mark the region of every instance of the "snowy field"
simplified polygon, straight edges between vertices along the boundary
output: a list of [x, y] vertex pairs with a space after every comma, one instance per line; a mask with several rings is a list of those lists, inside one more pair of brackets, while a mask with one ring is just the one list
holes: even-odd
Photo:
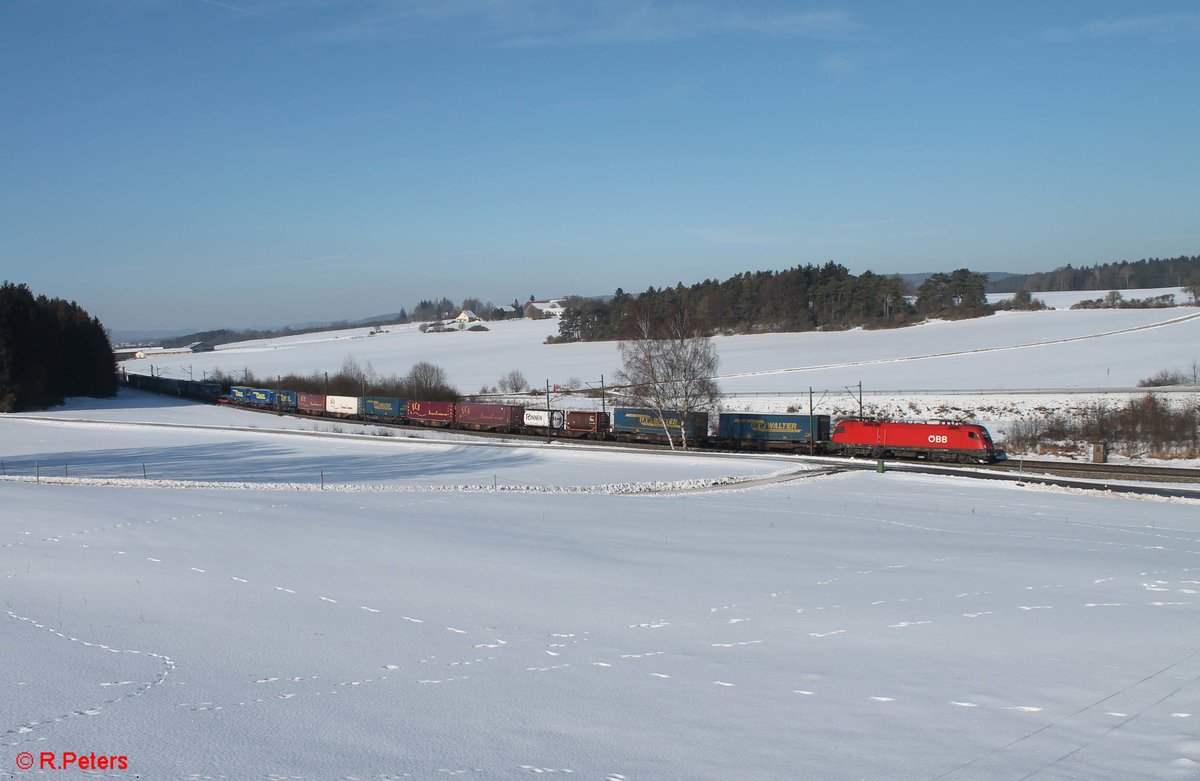
[[[1151, 310], [1052, 310], [1041, 312], [1011, 312], [960, 322], [934, 322], [902, 329], [716, 337], [715, 342], [721, 358], [720, 387], [726, 393], [771, 393], [796, 395], [812, 386], [819, 391], [842, 390], [861, 381], [865, 388], [924, 392], [930, 390], [1127, 388], [1162, 369], [1186, 369], [1196, 359], [1200, 333], [1200, 311], [1191, 306]], [[597, 387], [603, 374], [610, 382], [620, 363], [616, 342], [546, 345], [544, 340], [557, 332], [557, 320], [490, 322], [488, 332], [420, 333], [414, 325], [393, 326], [377, 336], [367, 336], [368, 329], [331, 332], [224, 346], [215, 352], [131, 360], [121, 364], [130, 372], [148, 374], [151, 367], [167, 376], [200, 378], [215, 367], [231, 373], [248, 369], [261, 378], [290, 373], [335, 373], [349, 357], [383, 375], [404, 375], [417, 361], [429, 361], [442, 367], [461, 392], [472, 393], [516, 368], [537, 388], [548, 382], [565, 386], [572, 377]]]
[[[515, 779], [542, 776], [612, 781], [936, 779], [1194, 779], [1200, 771], [1200, 501], [1129, 498], [897, 472], [826, 474], [782, 457], [735, 458], [467, 440], [453, 435], [383, 436], [373, 427], [297, 420], [125, 392], [112, 401], [82, 400], [36, 415], [0, 416], [0, 649], [0, 778], [89, 777], [160, 779]], [[847, 384], [888, 368], [877, 388], [996, 389], [1056, 390], [1042, 398], [1072, 399], [1104, 360], [1118, 389], [1161, 369], [1190, 366], [1200, 335], [1195, 308], [1145, 311], [1028, 313], [896, 331], [722, 338], [723, 384], [793, 394], [824, 377]], [[554, 323], [501, 323], [488, 333], [312, 336], [183, 358], [166, 368], [245, 365], [257, 373], [337, 369], [349, 354], [385, 373], [403, 373], [415, 360], [434, 360], [464, 389], [514, 368], [588, 378], [616, 367], [615, 345], [541, 345]], [[127, 756], [128, 770], [61, 773], [22, 769], [23, 753], [68, 752]], [[972, 396], [900, 393], [894, 403]]]
[[[1199, 504], [1136, 500], [888, 473], [811, 477], [763, 487], [639, 495], [541, 493], [537, 486], [579, 484], [579, 464], [543, 447], [518, 469], [535, 491], [297, 491], [289, 484], [220, 490], [4, 482], [0, 572], [5, 597], [0, 701], [9, 771], [18, 752], [105, 752], [129, 757], [131, 778], [518, 778], [546, 774], [595, 779], [1193, 778], [1200, 767], [1200, 660], [1195, 631], [1200, 574]], [[5, 421], [4, 450], [41, 451], [32, 426], [55, 452], [162, 448], [138, 428]], [[251, 438], [250, 457], [284, 475], [307, 468], [313, 452], [289, 438], [267, 453]], [[231, 476], [208, 432], [198, 432], [175, 445], [200, 449], [182, 462], [218, 481]], [[647, 478], [674, 478], [707, 468], [697, 460], [638, 456], [633, 466]], [[454, 470], [479, 474], [510, 457], [512, 449], [461, 448]], [[627, 481], [630, 465], [612, 456], [589, 463], [589, 486]], [[390, 485], [442, 484], [439, 456], [429, 473], [388, 474]], [[388, 442], [377, 446], [425, 449], [428, 443]]]
[[[808, 411], [810, 387], [817, 413], [835, 415], [858, 414], [858, 385], [862, 385], [866, 414], [908, 418], [970, 418], [984, 423], [1001, 442], [1014, 421], [1108, 405], [1116, 408], [1146, 393], [1137, 383], [1162, 371], [1189, 371], [1200, 358], [1200, 309], [1188, 306], [1148, 310], [1068, 310], [1069, 305], [1095, 292], [1045, 294], [1058, 309], [1036, 312], [1009, 312], [962, 322], [932, 322], [903, 329], [716, 337], [721, 362], [719, 382], [724, 410]], [[602, 375], [610, 385], [620, 361], [616, 342], [546, 345], [546, 337], [557, 333], [557, 320], [492, 322], [487, 332], [420, 333], [415, 325], [395, 326], [373, 337], [366, 328], [227, 345], [213, 353], [167, 356], [124, 362], [127, 371], [199, 378], [216, 367], [230, 373], [248, 369], [260, 378], [292, 373], [336, 372], [350, 358], [382, 375], [404, 375], [417, 361], [430, 361], [444, 368], [452, 384], [467, 393], [496, 385], [500, 377], [516, 368], [536, 386], [570, 384], [573, 377], [586, 387], [599, 387]], [[1165, 395], [1171, 404], [1200, 404], [1200, 391], [1187, 389]], [[596, 404], [584, 396], [555, 396], [555, 406], [578, 408]], [[1180, 289], [1128, 291], [1129, 299], [1173, 292], [1181, 302], [1187, 298]]]

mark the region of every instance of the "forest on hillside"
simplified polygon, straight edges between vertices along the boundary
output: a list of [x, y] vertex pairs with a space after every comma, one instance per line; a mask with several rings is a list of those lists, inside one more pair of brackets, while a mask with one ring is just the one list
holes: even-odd
[[1164, 259], [1152, 258], [1135, 261], [1122, 261], [1075, 268], [1070, 264], [1051, 271], [1009, 277], [988, 282], [986, 290], [990, 293], [1010, 293], [1022, 290], [1039, 292], [1102, 290], [1106, 291], [1174, 287], [1183, 287], [1200, 280], [1200, 255]]
[[992, 314], [985, 292], [986, 275], [964, 269], [931, 275], [918, 289], [915, 301], [909, 301], [906, 283], [897, 276], [883, 276], [868, 272], [856, 276], [841, 265], [831, 262], [822, 266], [806, 265], [785, 270], [740, 273], [724, 281], [708, 280], [686, 287], [681, 283], [672, 288], [649, 289], [635, 297], [619, 288], [609, 301], [576, 297], [567, 298], [556, 341], [563, 342], [622, 339], [632, 334], [638, 317], [653, 323], [674, 323], [682, 317], [694, 333], [744, 333], [898, 327], [930, 317], [958, 319]]
[[117, 378], [114, 357], [106, 330], [100, 322], [76, 303], [40, 295], [35, 297], [27, 285], [5, 282], [0, 289], [0, 412], [15, 412], [58, 405], [71, 396], [111, 397], [117, 393]]

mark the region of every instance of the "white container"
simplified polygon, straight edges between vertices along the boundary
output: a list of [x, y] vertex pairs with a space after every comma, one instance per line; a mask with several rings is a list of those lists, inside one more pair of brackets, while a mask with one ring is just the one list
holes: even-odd
[[348, 415], [359, 415], [361, 412], [361, 399], [358, 397], [352, 397], [329, 395], [326, 398], [326, 411], [331, 414]]
[[564, 416], [561, 410], [532, 409], [526, 408], [524, 415], [524, 425], [532, 427], [539, 427], [543, 428], [547, 427], [549, 421], [553, 421], [553, 428], [558, 429], [562, 429], [564, 422]]

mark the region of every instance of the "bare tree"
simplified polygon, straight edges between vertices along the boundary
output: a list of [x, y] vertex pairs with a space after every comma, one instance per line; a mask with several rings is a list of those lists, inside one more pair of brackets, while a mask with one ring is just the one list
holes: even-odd
[[451, 399], [457, 398], [457, 392], [449, 383], [445, 370], [429, 362], [423, 361], [413, 365], [406, 379], [413, 397], [420, 399], [432, 400]]
[[630, 334], [619, 343], [623, 367], [616, 375], [619, 383], [628, 384], [627, 395], [632, 402], [652, 409], [658, 416], [670, 445], [674, 450], [674, 440], [667, 422], [668, 413], [677, 413], [681, 416], [680, 438], [683, 449], [688, 449], [687, 420], [695, 413], [708, 410], [716, 405], [720, 392], [715, 380], [719, 359], [711, 338], [696, 331], [683, 315], [679, 315], [657, 323], [646, 310], [630, 314]]
[[501, 392], [510, 393], [519, 393], [529, 389], [529, 383], [523, 374], [518, 370], [514, 369], [502, 376], [498, 381], [497, 386]]

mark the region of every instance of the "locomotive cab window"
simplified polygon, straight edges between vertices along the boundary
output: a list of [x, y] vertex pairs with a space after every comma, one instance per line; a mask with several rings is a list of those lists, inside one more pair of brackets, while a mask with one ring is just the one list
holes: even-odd
[[978, 436], [976, 432], [972, 431], [971, 431], [967, 433], [969, 437], [974, 439], [978, 439]]

